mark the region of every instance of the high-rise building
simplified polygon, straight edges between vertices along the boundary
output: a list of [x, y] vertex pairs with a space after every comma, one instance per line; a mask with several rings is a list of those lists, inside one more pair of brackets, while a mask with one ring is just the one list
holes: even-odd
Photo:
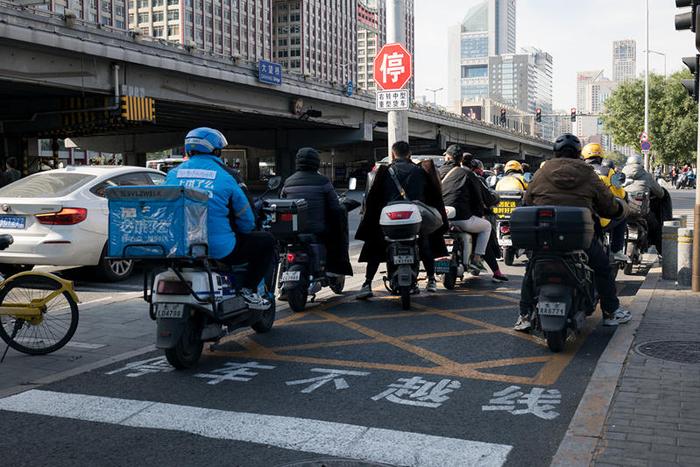
[[474, 100], [489, 96], [489, 56], [516, 53], [516, 0], [479, 0], [467, 13], [460, 24], [449, 28], [448, 35], [448, 100], [450, 104], [459, 103], [465, 100]]
[[636, 78], [636, 40], [621, 40], [613, 42], [613, 81], [622, 82]]
[[577, 111], [579, 115], [577, 119], [577, 134], [581, 137], [587, 138], [592, 136], [602, 134], [602, 129], [600, 123], [600, 115], [604, 110], [604, 104], [617, 87], [618, 83], [603, 76], [603, 70], [598, 70], [587, 72], [579, 72], [577, 76]]
[[357, 42], [358, 38], [357, 29], [358, 0], [272, 0], [273, 5], [272, 16], [276, 56], [275, 60], [292, 72], [316, 77], [325, 81], [344, 83], [357, 81]]
[[67, 9], [76, 14], [76, 18], [92, 23], [108, 26], [117, 29], [127, 29], [127, 24], [126, 7], [125, 0], [49, 0], [45, 3], [33, 7], [39, 10], [45, 10], [52, 11], [59, 14], [64, 14]]
[[515, 108], [534, 118], [535, 110], [539, 107], [545, 116], [538, 130], [541, 136], [547, 139], [551, 139], [553, 135], [553, 122], [551, 118], [553, 101], [553, 59], [551, 55], [538, 49], [531, 48], [522, 50], [521, 54], [507, 54], [491, 56], [488, 63], [489, 75], [489, 93], [491, 98], [501, 103]]
[[129, 29], [139, 30], [143, 34], [196, 47], [213, 53], [250, 61], [261, 59], [272, 59], [272, 45], [271, 0], [245, 0], [230, 2], [219, 0], [129, 0]]
[[[358, 64], [358, 87], [367, 90], [376, 90], [376, 84], [373, 77], [373, 62], [377, 53], [386, 42], [386, 0], [359, 0], [357, 14], [358, 48], [357, 60]], [[406, 45], [409, 52], [414, 55], [415, 32], [414, 19], [414, 0], [406, 0]], [[412, 97], [414, 94], [414, 79], [408, 83]]]

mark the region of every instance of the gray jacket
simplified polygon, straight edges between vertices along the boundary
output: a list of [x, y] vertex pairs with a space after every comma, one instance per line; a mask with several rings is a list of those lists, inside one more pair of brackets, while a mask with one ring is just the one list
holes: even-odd
[[649, 191], [652, 197], [663, 198], [665, 194], [663, 189], [649, 172], [644, 169], [643, 165], [639, 164], [628, 164], [623, 169], [626, 179], [624, 187], [627, 193], [632, 193], [644, 191]]

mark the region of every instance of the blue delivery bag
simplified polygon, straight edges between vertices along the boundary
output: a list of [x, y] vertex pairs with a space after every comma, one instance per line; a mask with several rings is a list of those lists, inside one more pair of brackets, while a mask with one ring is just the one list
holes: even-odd
[[129, 187], [113, 187], [105, 190], [109, 205], [109, 234], [108, 257], [140, 259], [203, 257], [207, 255], [207, 208], [208, 196], [206, 192], [175, 186], [133, 186]]

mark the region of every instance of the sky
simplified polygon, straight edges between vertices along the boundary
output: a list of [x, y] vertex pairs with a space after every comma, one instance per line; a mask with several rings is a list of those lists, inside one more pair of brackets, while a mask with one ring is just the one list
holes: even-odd
[[[604, 69], [606, 77], [612, 78], [612, 41], [623, 39], [637, 39], [637, 74], [644, 73], [645, 25], [644, 0], [517, 0], [517, 48], [534, 46], [550, 53], [554, 60], [553, 88], [555, 109], [568, 109], [576, 106], [576, 72], [581, 71]], [[438, 94], [438, 104], [447, 105], [447, 29], [449, 25], [458, 24], [476, 0], [415, 0], [415, 51], [416, 95], [426, 94], [432, 101], [433, 94], [425, 88], [446, 88]], [[684, 68], [680, 58], [695, 54], [694, 37], [690, 31], [675, 31], [674, 16], [678, 11], [673, 0], [650, 0], [650, 49], [667, 54], [668, 74]], [[664, 57], [650, 54], [650, 69], [661, 74], [664, 72]]]

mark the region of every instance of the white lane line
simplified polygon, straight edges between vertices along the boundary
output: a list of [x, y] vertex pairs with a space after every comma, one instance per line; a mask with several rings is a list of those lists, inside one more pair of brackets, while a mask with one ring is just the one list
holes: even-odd
[[181, 431], [215, 439], [239, 441], [275, 446], [280, 448], [365, 461], [407, 466], [461, 466], [495, 467], [504, 465], [512, 446], [473, 441], [308, 419], [218, 410], [154, 402], [37, 390], [30, 391], [0, 399], [0, 410], [50, 416], [131, 427]]

